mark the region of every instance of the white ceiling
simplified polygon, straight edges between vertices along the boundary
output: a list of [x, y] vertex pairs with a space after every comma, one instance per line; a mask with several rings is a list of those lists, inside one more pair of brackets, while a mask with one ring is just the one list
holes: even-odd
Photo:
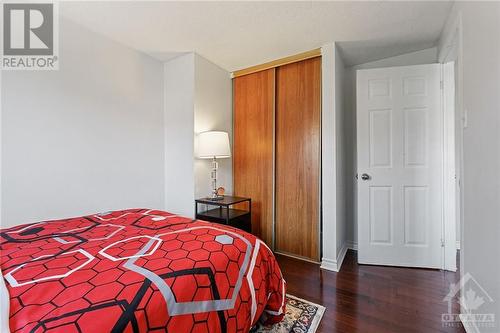
[[194, 51], [229, 71], [240, 69], [319, 47], [328, 42], [339, 41], [346, 63], [353, 65], [427, 48], [435, 45], [451, 8], [452, 2], [312, 2], [142, 2], [115, 2], [61, 2], [60, 11], [63, 16], [103, 35], [162, 60], [168, 60], [182, 53]]

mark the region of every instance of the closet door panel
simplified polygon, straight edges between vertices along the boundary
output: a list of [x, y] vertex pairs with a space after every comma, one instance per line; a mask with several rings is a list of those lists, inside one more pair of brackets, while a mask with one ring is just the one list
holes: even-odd
[[273, 236], [273, 177], [274, 171], [273, 167], [274, 125], [274, 91], [275, 69], [271, 69], [239, 77], [233, 79], [234, 109], [233, 130], [234, 134], [233, 151], [233, 168], [234, 194], [238, 196], [250, 197], [252, 201], [252, 233], [260, 237], [271, 247]]
[[318, 57], [282, 66], [276, 69], [276, 126], [275, 130], [276, 140], [276, 230], [276, 251], [281, 252], [319, 261], [319, 247], [320, 153], [321, 69], [321, 58]]

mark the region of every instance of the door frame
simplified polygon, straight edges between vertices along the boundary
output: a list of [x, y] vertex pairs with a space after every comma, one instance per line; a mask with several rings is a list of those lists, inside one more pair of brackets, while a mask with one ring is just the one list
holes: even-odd
[[[448, 244], [452, 241], [446, 243], [446, 251], [447, 255], [445, 259], [449, 263], [453, 262], [455, 265], [454, 272], [456, 269], [456, 250], [460, 250], [459, 254], [460, 268], [460, 276], [464, 275], [463, 266], [464, 240], [463, 215], [464, 217], [463, 204], [464, 197], [463, 180], [463, 131], [467, 124], [467, 116], [466, 111], [463, 106], [463, 78], [462, 61], [463, 57], [462, 42], [462, 19], [460, 14], [453, 24], [450, 32], [442, 42], [438, 56], [439, 63], [444, 64], [454, 62], [454, 91], [455, 101], [453, 130], [454, 128], [456, 180], [455, 220], [454, 220], [456, 231], [459, 231], [459, 236], [460, 240], [455, 241], [454, 251], [452, 250], [453, 244]], [[453, 252], [453, 257], [450, 256]]]
[[456, 263], [457, 239], [457, 229], [458, 223], [457, 208], [459, 193], [457, 193], [457, 183], [460, 179], [457, 175], [456, 155], [456, 131], [455, 112], [456, 108], [455, 75], [454, 67], [455, 63], [452, 61], [441, 64], [441, 95], [442, 100], [444, 133], [443, 140], [444, 149], [443, 164], [443, 220], [442, 241], [444, 245], [443, 250], [443, 269], [455, 272], [457, 268]]

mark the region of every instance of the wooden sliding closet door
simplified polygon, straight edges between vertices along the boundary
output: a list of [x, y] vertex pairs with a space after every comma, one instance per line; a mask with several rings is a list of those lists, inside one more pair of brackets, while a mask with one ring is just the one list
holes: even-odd
[[275, 69], [267, 70], [235, 78], [233, 82], [234, 117], [233, 130], [234, 135], [233, 150], [233, 178], [235, 195], [248, 197], [252, 198], [252, 233], [260, 237], [271, 247], [273, 236], [273, 177], [274, 171], [273, 164], [274, 91]]
[[319, 261], [319, 242], [320, 158], [320, 121], [321, 99], [321, 57], [310, 59], [282, 66], [276, 69], [276, 178], [276, 223], [275, 230], [276, 236], [276, 251], [290, 254]]

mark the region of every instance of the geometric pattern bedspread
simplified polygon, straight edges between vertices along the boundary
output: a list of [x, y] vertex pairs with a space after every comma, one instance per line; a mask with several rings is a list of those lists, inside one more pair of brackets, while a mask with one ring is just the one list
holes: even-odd
[[158, 210], [132, 209], [61, 220], [46, 221], [0, 230], [0, 265], [10, 298], [10, 332], [153, 332], [191, 333], [204, 332], [248, 332], [260, 318], [270, 323], [280, 321], [285, 311], [285, 282], [274, 256], [267, 246], [255, 236], [234, 228], [202, 221], [196, 221]]

